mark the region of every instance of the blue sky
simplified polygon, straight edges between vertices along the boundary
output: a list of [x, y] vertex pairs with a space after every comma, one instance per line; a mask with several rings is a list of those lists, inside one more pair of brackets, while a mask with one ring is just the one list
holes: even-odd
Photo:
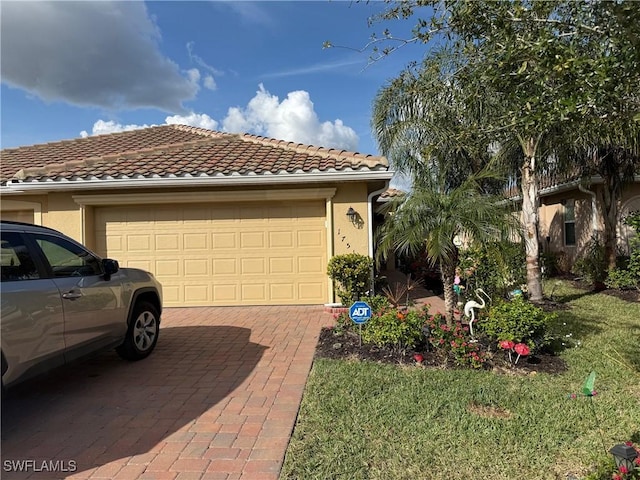
[[[376, 92], [411, 60], [419, 60], [425, 52], [425, 45], [407, 45], [381, 61], [369, 65], [371, 52], [358, 52], [375, 32], [379, 34], [389, 25], [398, 37], [409, 38], [412, 22], [406, 20], [368, 26], [367, 18], [386, 7], [382, 2], [359, 3], [340, 1], [241, 2], [1, 2], [1, 135], [2, 149], [165, 123], [185, 123], [215, 130], [251, 133], [308, 144], [379, 154], [370, 129], [371, 106]], [[325, 40], [348, 48], [323, 49]]]

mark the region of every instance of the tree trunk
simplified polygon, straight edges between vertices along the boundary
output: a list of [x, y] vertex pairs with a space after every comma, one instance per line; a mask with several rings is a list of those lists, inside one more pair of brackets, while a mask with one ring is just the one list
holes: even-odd
[[522, 170], [522, 216], [524, 232], [525, 252], [526, 257], [527, 287], [530, 301], [537, 302], [542, 301], [542, 290], [541, 273], [539, 265], [539, 240], [538, 236], [539, 220], [538, 204], [539, 200], [537, 176], [535, 170], [535, 153], [534, 140], [530, 139], [524, 151], [525, 155], [525, 161]]
[[602, 205], [604, 225], [604, 237], [605, 257], [609, 268], [613, 268], [616, 266], [617, 246], [617, 237], [618, 193], [615, 184], [615, 179], [607, 176], [603, 176], [604, 183], [602, 191]]

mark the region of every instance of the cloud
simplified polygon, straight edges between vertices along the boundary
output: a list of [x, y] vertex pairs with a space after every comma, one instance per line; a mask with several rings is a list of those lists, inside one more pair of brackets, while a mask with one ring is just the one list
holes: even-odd
[[194, 53], [194, 42], [188, 42], [187, 45], [187, 49], [190, 60], [199, 66], [204, 70], [210, 72], [204, 77], [203, 85], [207, 88], [211, 90], [217, 90], [217, 85], [213, 75], [219, 76], [223, 75], [223, 72], [208, 64], [204, 61], [201, 57]]
[[155, 108], [172, 113], [184, 113], [182, 103], [195, 97], [199, 89], [199, 74], [181, 72], [177, 64], [162, 55], [159, 49], [160, 31], [150, 17], [143, 2], [73, 2], [44, 1], [40, 2], [3, 2], [0, 28], [2, 33], [1, 69], [2, 81], [10, 86], [20, 88], [47, 101], [61, 101], [80, 106], [96, 106], [111, 109]]
[[[80, 132], [80, 136], [84, 138], [93, 135], [99, 135], [133, 130], [146, 128], [156, 125], [141, 124], [130, 124], [124, 125], [111, 120], [105, 121], [100, 119], [94, 123], [91, 135], [85, 130]], [[218, 129], [218, 122], [205, 114], [190, 113], [184, 116], [179, 115], [169, 116], [165, 118], [165, 124], [174, 124], [187, 125], [212, 130]]]
[[248, 132], [294, 142], [332, 148], [338, 148], [356, 151], [359, 139], [354, 130], [346, 125], [340, 120], [320, 122], [316, 113], [308, 92], [302, 90], [290, 92], [285, 99], [280, 102], [278, 97], [270, 94], [261, 83], [257, 92], [245, 108], [235, 107], [229, 108], [228, 113], [222, 123], [224, 130], [233, 133]]
[[184, 116], [177, 115], [166, 117], [165, 122], [167, 124], [179, 124], [192, 126], [212, 130], [216, 130], [218, 127], [218, 122], [206, 114], [191, 113], [191, 114]]

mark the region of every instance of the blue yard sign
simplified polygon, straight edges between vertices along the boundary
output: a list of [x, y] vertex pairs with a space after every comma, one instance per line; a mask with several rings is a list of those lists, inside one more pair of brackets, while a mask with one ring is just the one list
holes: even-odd
[[350, 307], [349, 311], [349, 315], [353, 322], [357, 324], [363, 324], [367, 322], [372, 316], [371, 311], [371, 307], [365, 302], [361, 301], [357, 301]]

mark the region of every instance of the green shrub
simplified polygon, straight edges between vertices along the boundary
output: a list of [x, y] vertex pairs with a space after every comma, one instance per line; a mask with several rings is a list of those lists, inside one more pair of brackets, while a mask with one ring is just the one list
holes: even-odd
[[558, 257], [557, 253], [553, 252], [545, 252], [540, 255], [540, 264], [543, 274], [544, 278], [550, 278], [555, 276], [559, 273], [558, 264]]
[[482, 331], [491, 339], [496, 341], [509, 340], [514, 342], [527, 344], [533, 352], [542, 348], [548, 344], [550, 340], [549, 328], [556, 315], [548, 313], [530, 303], [521, 297], [517, 297], [510, 301], [501, 301], [489, 310], [487, 317], [478, 322], [477, 328]]
[[349, 306], [355, 301], [362, 298], [370, 287], [373, 264], [373, 260], [367, 256], [355, 253], [337, 255], [330, 259], [327, 271], [329, 277], [337, 283], [336, 288], [336, 292], [344, 305]]
[[605, 282], [608, 287], [620, 289], [640, 289], [640, 212], [634, 212], [627, 216], [624, 223], [633, 227], [636, 231], [638, 235], [631, 243], [631, 250], [630, 255], [625, 265], [611, 269]]
[[447, 325], [445, 317], [441, 314], [437, 314], [429, 317], [426, 323], [429, 329], [429, 337], [428, 341], [435, 350], [439, 351], [452, 360], [458, 366], [465, 367], [480, 368], [484, 365], [485, 361], [484, 353], [480, 350], [479, 344], [470, 342], [468, 337], [469, 333], [469, 327], [463, 326], [459, 320], [455, 322], [453, 327]]
[[573, 270], [575, 273], [581, 276], [595, 287], [599, 287], [599, 284], [602, 284], [606, 278], [608, 273], [608, 266], [604, 246], [597, 236], [593, 236], [588, 244], [583, 255], [574, 263]]
[[423, 335], [422, 328], [425, 323], [425, 317], [422, 312], [413, 310], [407, 311], [390, 308], [374, 314], [370, 320], [364, 326], [362, 332], [362, 342], [376, 345], [380, 347], [385, 346], [391, 347], [397, 351], [402, 351], [413, 347], [422, 339]]
[[523, 243], [506, 242], [491, 242], [465, 250], [461, 255], [460, 270], [467, 285], [466, 294], [472, 296], [475, 289], [480, 288], [491, 294], [492, 298], [504, 297], [508, 292], [526, 282], [526, 265], [524, 247]]

